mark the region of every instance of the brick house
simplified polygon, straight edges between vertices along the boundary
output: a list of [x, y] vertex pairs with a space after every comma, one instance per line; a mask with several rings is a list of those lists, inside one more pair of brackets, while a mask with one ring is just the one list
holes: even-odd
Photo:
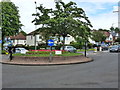
[[26, 45], [26, 36], [21, 33], [17, 33], [19, 34], [15, 36], [10, 36], [10, 38], [14, 46], [17, 45]]

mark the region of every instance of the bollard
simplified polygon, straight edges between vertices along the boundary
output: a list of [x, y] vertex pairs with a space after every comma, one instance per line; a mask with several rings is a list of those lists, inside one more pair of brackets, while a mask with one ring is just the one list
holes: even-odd
[[94, 50], [94, 52], [97, 52], [97, 47], [95, 47]]
[[100, 46], [99, 51], [102, 51], [102, 48]]

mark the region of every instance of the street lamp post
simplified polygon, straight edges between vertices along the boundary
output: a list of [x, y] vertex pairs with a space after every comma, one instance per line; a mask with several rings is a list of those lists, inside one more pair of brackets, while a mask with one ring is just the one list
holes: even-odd
[[[34, 33], [34, 39], [35, 51], [37, 49], [36, 42], [36, 33]], [[37, 15], [37, 4], [35, 0], [36, 13]], [[37, 25], [35, 25], [35, 31], [37, 29]], [[37, 17], [38, 16], [34, 17], [37, 18]]]
[[84, 53], [86, 58], [87, 55], [87, 51], [86, 53], [87, 47], [87, 41], [85, 41], [85, 52]]
[[[118, 27], [120, 30], [120, 0], [118, 3], [118, 10], [112, 12], [115, 13], [117, 12], [118, 14]], [[119, 36], [120, 38], [120, 34], [118, 34]]]
[[[118, 3], [118, 27], [120, 30], [120, 0]], [[120, 38], [120, 33], [118, 33], [118, 37]]]

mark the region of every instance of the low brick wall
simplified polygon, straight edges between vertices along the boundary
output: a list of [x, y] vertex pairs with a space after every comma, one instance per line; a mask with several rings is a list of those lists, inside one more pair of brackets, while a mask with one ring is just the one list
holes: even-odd
[[[14, 55], [13, 60], [17, 61], [15, 60], [24, 61], [35, 61], [38, 62], [36, 61], [40, 62], [38, 61], [47, 62], [49, 61], [49, 57], [37, 57], [23, 56], [15, 56]], [[64, 61], [68, 60], [71, 60], [80, 58], [84, 58], [84, 56], [83, 55], [79, 55], [77, 56], [54, 56], [52, 57], [52, 61], [61, 61], [66, 60]]]

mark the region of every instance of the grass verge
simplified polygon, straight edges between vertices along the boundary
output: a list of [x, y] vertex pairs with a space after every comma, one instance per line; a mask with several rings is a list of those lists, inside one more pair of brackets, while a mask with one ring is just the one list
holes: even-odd
[[[77, 52], [82, 52], [86, 50], [84, 49], [79, 49], [81, 50], [77, 50]], [[88, 49], [85, 51], [94, 51], [94, 49]]]

